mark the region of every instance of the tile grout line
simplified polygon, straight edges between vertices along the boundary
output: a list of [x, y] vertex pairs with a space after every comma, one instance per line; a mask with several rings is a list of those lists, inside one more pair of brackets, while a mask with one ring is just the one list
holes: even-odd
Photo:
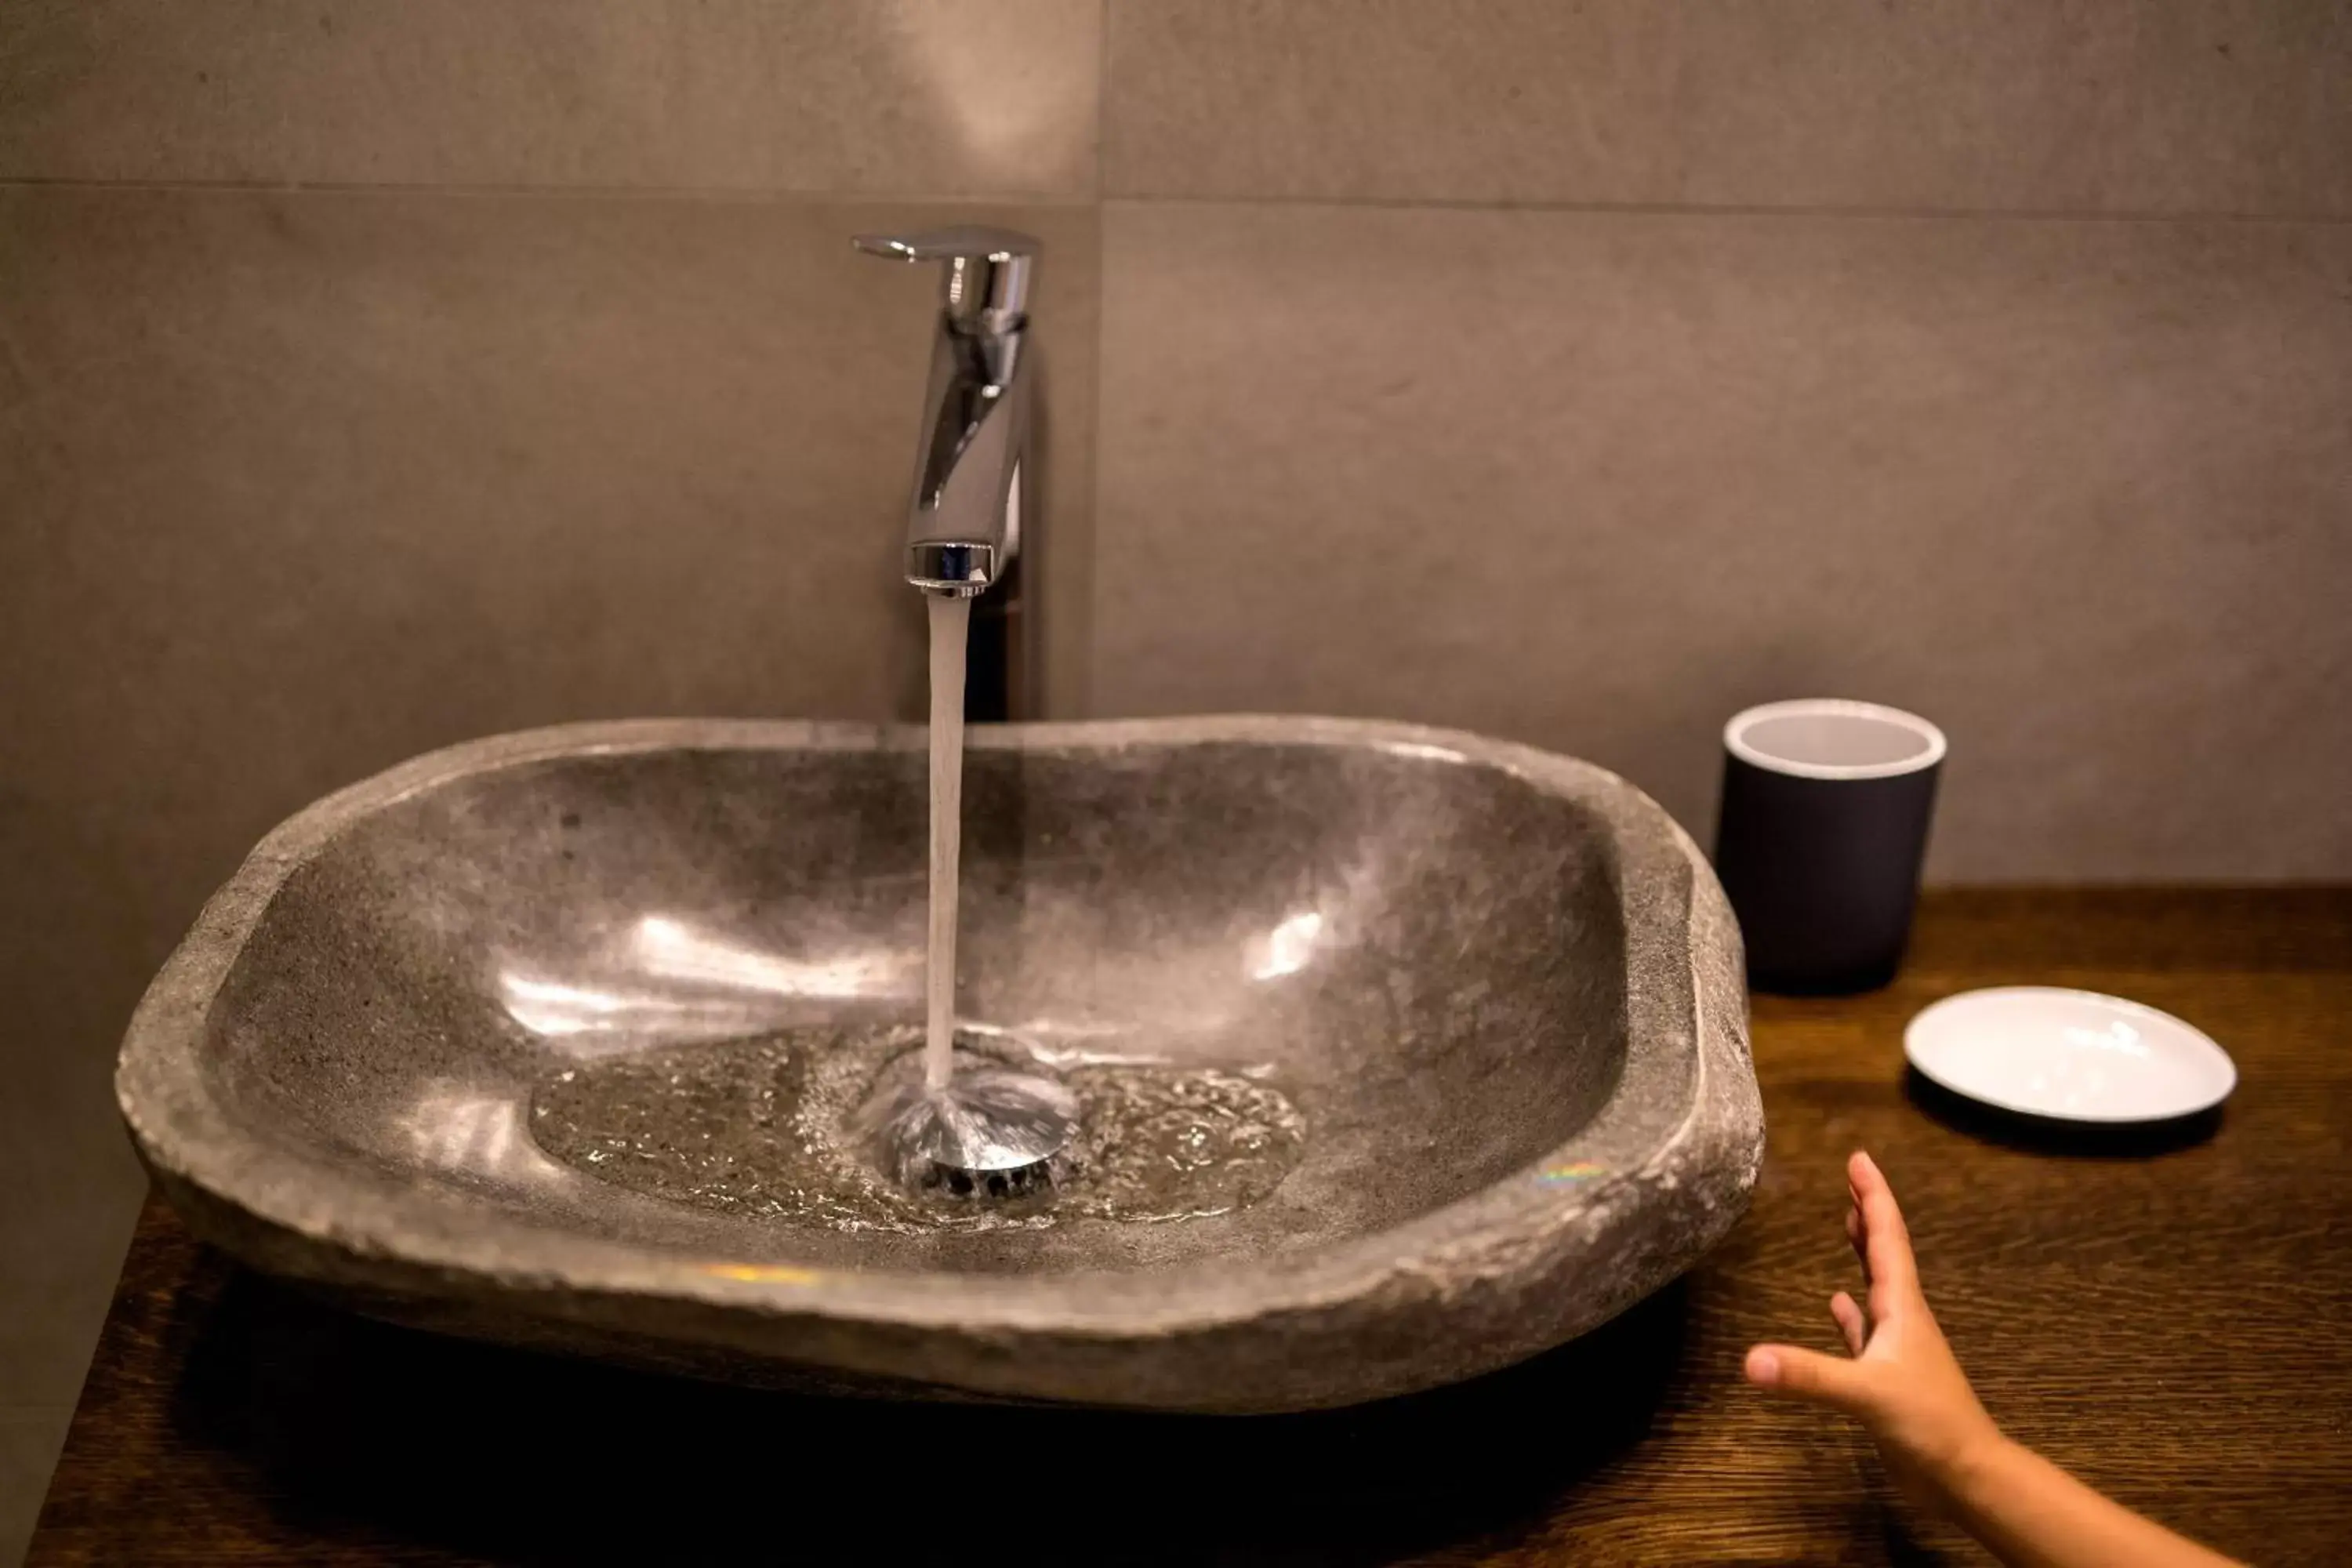
[[0, 176], [0, 190], [119, 191], [232, 195], [247, 194], [369, 197], [424, 196], [465, 199], [516, 198], [585, 202], [663, 201], [747, 205], [931, 205], [977, 206], [1026, 205], [1082, 210], [1099, 205], [1099, 196], [1091, 193], [990, 190], [956, 193], [887, 190], [773, 187], [617, 186], [233, 180], [108, 179], [35, 176]]
[[1277, 207], [1352, 210], [1512, 212], [1608, 216], [2009, 223], [2206, 224], [2317, 227], [2352, 226], [2352, 214], [2125, 209], [2108, 210], [1818, 205], [1694, 204], [1591, 201], [1523, 201], [1506, 198], [1349, 197], [1309, 195], [1190, 195], [1102, 192], [1102, 106], [1097, 107], [1096, 191], [1079, 194], [996, 190], [949, 193], [822, 188], [542, 185], [0, 176], [0, 190], [139, 191], [163, 193], [523, 198], [560, 201], [671, 201], [731, 205], [842, 205], [930, 204], [971, 206], [1023, 205], [1078, 209], [1127, 205]]
[[1314, 195], [1187, 195], [1139, 193], [1104, 196], [1104, 205], [1180, 206], [1288, 207], [1339, 210], [1523, 213], [1630, 217], [1759, 218], [2007, 223], [2221, 224], [2322, 227], [2352, 226], [2352, 214], [2290, 214], [2201, 210], [2092, 210], [1872, 205], [1649, 203], [1598, 201], [1520, 201], [1505, 198], [1342, 197]]
[[1111, 44], [1113, 0], [1097, 0], [1097, 103], [1094, 129], [1094, 195], [1098, 204], [1108, 198], [1107, 135], [1111, 82]]
[[1087, 720], [1096, 717], [1097, 580], [1103, 530], [1104, 346], [1110, 290], [1108, 235], [1108, 123], [1112, 86], [1111, 53], [1114, 0], [1098, 0], [1097, 109], [1095, 120], [1095, 239], [1097, 271], [1097, 304], [1092, 354], [1087, 508], [1089, 534], [1082, 617], [1083, 643], [1073, 660], [1076, 698], [1072, 713], [1049, 716]]

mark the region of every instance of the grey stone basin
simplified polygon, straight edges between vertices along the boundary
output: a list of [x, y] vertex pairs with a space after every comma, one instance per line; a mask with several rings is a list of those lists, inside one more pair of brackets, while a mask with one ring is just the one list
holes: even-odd
[[[860, 1032], [903, 1030], [921, 1012], [925, 795], [921, 731], [804, 722], [638, 721], [490, 738], [418, 759], [312, 805], [271, 834], [212, 902], [147, 993], [122, 1047], [117, 1093], [142, 1156], [199, 1234], [262, 1268], [325, 1289], [372, 1313], [426, 1327], [742, 1380], [872, 1393], [1243, 1412], [1336, 1405], [1428, 1387], [1507, 1364], [1591, 1329], [1689, 1267], [1743, 1212], [1762, 1151], [1737, 930], [1710, 871], [1665, 814], [1625, 783], [1586, 763], [1468, 735], [1394, 724], [1291, 718], [1217, 718], [978, 729], [968, 754], [961, 1013], [1018, 1050], [1076, 1071], [1157, 1073], [1286, 1105], [1297, 1137], [1259, 1159], [1257, 1184], [1145, 1219], [1087, 1208], [1083, 1179], [1015, 1223], [881, 1223], [803, 1203], [790, 1180], [747, 1177], [740, 1109], [756, 1101], [783, 1140]], [[653, 1142], [636, 1123], [551, 1140], [585, 1083], [676, 1098], [684, 1110]], [[714, 1090], [696, 1076], [720, 1060], [752, 1063]]]

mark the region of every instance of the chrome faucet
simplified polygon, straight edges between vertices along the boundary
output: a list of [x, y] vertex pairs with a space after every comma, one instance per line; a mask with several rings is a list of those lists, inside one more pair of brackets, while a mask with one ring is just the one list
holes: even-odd
[[912, 262], [944, 262], [942, 301], [936, 330], [907, 529], [906, 580], [925, 594], [983, 598], [973, 607], [966, 717], [982, 721], [1027, 716], [1032, 627], [1024, 627], [1019, 571], [1031, 434], [1030, 384], [1025, 351], [1027, 298], [1038, 242], [1028, 235], [969, 226], [907, 235], [859, 235], [854, 244], [865, 253]]

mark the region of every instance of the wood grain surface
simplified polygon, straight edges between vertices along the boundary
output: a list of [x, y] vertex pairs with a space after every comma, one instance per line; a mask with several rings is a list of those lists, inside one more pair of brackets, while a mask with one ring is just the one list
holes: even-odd
[[[2352, 890], [1953, 892], [1929, 898], [1905, 975], [1889, 990], [1852, 1000], [1756, 1000], [1754, 1037], [1770, 1135], [1754, 1208], [1727, 1242], [1683, 1281], [1572, 1346], [1478, 1383], [1355, 1411], [1297, 1417], [1221, 1419], [828, 1403], [694, 1384], [426, 1336], [319, 1306], [195, 1245], [160, 1204], [144, 1215], [28, 1560], [34, 1563], [1929, 1563], [1980, 1561], [1966, 1542], [1895, 1502], [1866, 1442], [1831, 1416], [1767, 1402], [1740, 1384], [1740, 1353], [1761, 1336], [1832, 1345], [1825, 1298], [1853, 1274], [1840, 1225], [1844, 1153], [1864, 1145], [1880, 1156], [1908, 1211], [1931, 1300], [1990, 1408], [2012, 1433], [2132, 1505], [2247, 1559], [2276, 1564], [2352, 1563]], [[1953, 990], [2000, 983], [2060, 983], [2125, 993], [2200, 1025], [2233, 1052], [2242, 1081], [2222, 1115], [2158, 1134], [2087, 1140], [1969, 1111], [1904, 1073], [1899, 1031], [1915, 1009]]]

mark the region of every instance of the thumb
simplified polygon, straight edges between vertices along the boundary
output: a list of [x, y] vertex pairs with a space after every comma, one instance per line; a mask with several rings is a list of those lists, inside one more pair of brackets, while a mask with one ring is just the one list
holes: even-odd
[[1790, 1345], [1766, 1344], [1754, 1347], [1747, 1355], [1745, 1370], [1748, 1382], [1775, 1394], [1825, 1405], [1857, 1416], [1868, 1415], [1876, 1403], [1870, 1375], [1856, 1361], [1826, 1355]]

